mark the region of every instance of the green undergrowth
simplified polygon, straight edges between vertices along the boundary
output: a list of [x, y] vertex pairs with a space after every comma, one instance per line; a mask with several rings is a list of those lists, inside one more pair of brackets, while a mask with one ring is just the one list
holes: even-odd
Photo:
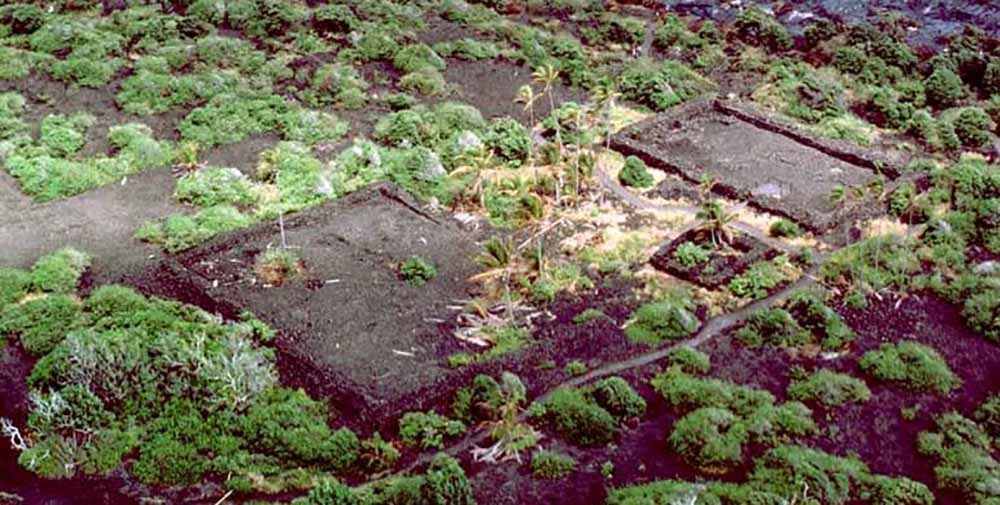
[[608, 444], [616, 438], [624, 421], [642, 416], [646, 409], [646, 401], [621, 377], [610, 377], [594, 384], [580, 388], [562, 388], [555, 391], [545, 401], [533, 403], [529, 411], [530, 417], [553, 430], [566, 440], [580, 446], [598, 446]]
[[702, 503], [715, 505], [748, 503], [770, 505], [797, 503], [813, 505], [844, 505], [861, 502], [876, 505], [933, 505], [936, 499], [926, 485], [903, 477], [891, 477], [872, 473], [861, 460], [836, 456], [817, 450], [795, 445], [783, 445], [770, 450], [755, 460], [753, 468], [745, 482], [691, 482], [667, 480], [620, 488], [611, 491], [605, 503], [611, 505]]
[[812, 411], [802, 403], [793, 401], [778, 404], [774, 396], [765, 390], [756, 389], [713, 378], [707, 378], [685, 372], [681, 366], [675, 365], [650, 380], [654, 389], [682, 416], [674, 425], [669, 441], [672, 448], [688, 463], [710, 473], [723, 473], [740, 465], [747, 459], [750, 445], [772, 447], [781, 443], [806, 437], [816, 433], [818, 428], [812, 417]]
[[28, 127], [19, 117], [25, 106], [25, 98], [15, 93], [5, 93], [0, 96], [0, 161], [7, 172], [16, 179], [23, 192], [42, 202], [68, 197], [117, 180], [146, 169], [169, 166], [174, 159], [174, 148], [169, 142], [155, 140], [151, 128], [143, 124], [132, 123], [111, 127], [106, 134], [111, 147], [110, 152], [87, 156], [80, 154], [85, 145], [88, 131], [95, 121], [94, 117], [86, 113], [78, 113], [70, 115], [50, 114], [41, 121], [37, 140], [30, 135]]
[[945, 394], [961, 386], [961, 381], [937, 351], [931, 347], [913, 341], [904, 341], [893, 344], [884, 344], [877, 349], [865, 353], [859, 362], [861, 369], [874, 378], [882, 381], [901, 384], [910, 389], [921, 391], [934, 391]]
[[224, 321], [195, 307], [168, 300], [146, 297], [125, 286], [99, 286], [86, 296], [78, 294], [75, 287], [88, 263], [86, 255], [70, 250], [62, 250], [39, 260], [30, 272], [3, 271], [4, 306], [0, 316], [0, 332], [19, 341], [28, 351], [41, 357], [26, 380], [33, 400], [24, 433], [31, 442], [17, 459], [24, 468], [48, 478], [109, 474], [126, 465], [129, 473], [142, 482], [169, 485], [197, 483], [215, 475], [236, 491], [268, 491], [309, 486], [314, 477], [329, 472], [341, 474], [357, 471], [362, 451], [361, 441], [351, 430], [331, 428], [327, 406], [299, 391], [280, 386], [272, 349], [267, 345], [275, 332], [249, 314], [236, 321]]
[[855, 333], [844, 321], [840, 315], [826, 304], [826, 294], [816, 291], [798, 291], [781, 304], [756, 311], [749, 316], [745, 325], [736, 332], [736, 336], [743, 344], [754, 347], [766, 344], [781, 347], [800, 347], [808, 345], [818, 345], [822, 350], [832, 351], [843, 348], [855, 339]]
[[965, 503], [973, 505], [990, 505], [1000, 501], [1000, 490], [996, 485], [1000, 477], [1000, 462], [995, 457], [997, 450], [995, 432], [988, 431], [989, 424], [979, 423], [955, 413], [948, 413], [937, 418], [935, 429], [921, 433], [918, 440], [918, 445], [920, 453], [930, 458], [935, 465], [935, 477], [938, 486], [961, 497]]

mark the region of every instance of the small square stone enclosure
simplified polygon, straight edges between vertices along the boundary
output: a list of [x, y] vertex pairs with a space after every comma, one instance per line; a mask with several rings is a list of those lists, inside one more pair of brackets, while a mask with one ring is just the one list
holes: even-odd
[[724, 196], [746, 201], [762, 210], [787, 217], [814, 231], [820, 232], [830, 229], [842, 219], [842, 208], [830, 198], [837, 186], [851, 187], [865, 185], [876, 179], [878, 170], [892, 177], [896, 172], [890, 163], [881, 157], [845, 143], [817, 139], [749, 107], [737, 106], [717, 100], [702, 100], [683, 105], [626, 129], [614, 137], [612, 147], [626, 155], [637, 155], [652, 167], [675, 173], [695, 184], [707, 176], [718, 180], [714, 190]]
[[[247, 309], [278, 330], [279, 365], [285, 381], [306, 387], [315, 395], [328, 398], [346, 415], [368, 417], [397, 408], [401, 404], [420, 404], [419, 399], [447, 377], [448, 370], [440, 351], [446, 339], [437, 322], [452, 315], [447, 306], [470, 296], [468, 278], [478, 272], [473, 260], [478, 248], [474, 239], [449, 220], [424, 213], [402, 192], [390, 185], [376, 185], [329, 204], [285, 219], [286, 244], [300, 256], [305, 266], [305, 275], [276, 287], [265, 287], [253, 270], [260, 255], [282, 243], [278, 223], [270, 223], [222, 237], [176, 259], [210, 299], [234, 312]], [[428, 259], [437, 266], [437, 276], [422, 287], [412, 287], [398, 277], [398, 264], [413, 254]]]

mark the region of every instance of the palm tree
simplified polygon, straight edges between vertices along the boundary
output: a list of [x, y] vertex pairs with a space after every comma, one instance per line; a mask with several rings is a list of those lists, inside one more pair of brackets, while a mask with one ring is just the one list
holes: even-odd
[[[551, 114], [555, 112], [554, 96], [553, 92], [554, 84], [559, 80], [559, 72], [553, 65], [543, 65], [533, 72], [533, 80], [543, 86], [542, 94], [547, 95], [550, 107], [549, 112]], [[563, 148], [561, 133], [561, 126], [558, 120], [556, 122], [556, 139], [558, 148], [559, 158], [561, 160]]]
[[736, 213], [728, 212], [720, 200], [706, 200], [702, 205], [695, 217], [701, 221], [699, 229], [708, 231], [711, 235], [712, 241], [716, 247], [723, 246], [732, 242], [732, 235], [728, 225], [736, 218]]
[[611, 116], [615, 103], [616, 99], [620, 97], [620, 94], [615, 87], [613, 81], [607, 81], [598, 85], [592, 92], [592, 99], [596, 106], [602, 113], [602, 119], [605, 135], [605, 148], [610, 151], [610, 144], [612, 133], [612, 120]]
[[[549, 113], [552, 114], [556, 111], [554, 102], [553, 87], [559, 78], [559, 72], [553, 65], [543, 65], [533, 72], [533, 77], [534, 81], [540, 83], [543, 87], [542, 95], [547, 95], [550, 107]], [[555, 123], [558, 160], [556, 166], [562, 162], [563, 154], [563, 145], [561, 133], [561, 125], [557, 114]], [[556, 205], [561, 205], [561, 192], [563, 181], [562, 173], [560, 171], [556, 191]]]

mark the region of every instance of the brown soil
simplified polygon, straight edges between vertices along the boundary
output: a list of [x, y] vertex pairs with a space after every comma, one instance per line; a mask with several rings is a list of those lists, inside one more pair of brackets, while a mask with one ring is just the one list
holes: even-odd
[[132, 235], [142, 223], [184, 210], [172, 200], [175, 181], [169, 169], [162, 169], [131, 175], [122, 182], [112, 184], [69, 198], [41, 205], [33, 205], [11, 213], [0, 214], [0, 266], [28, 267], [39, 257], [61, 247], [71, 246], [87, 252], [94, 257], [95, 272], [123, 272], [140, 270], [154, 262], [150, 259], [161, 255], [159, 248], [135, 240]]
[[863, 185], [875, 179], [875, 175], [871, 170], [849, 163], [790, 137], [748, 122], [714, 106], [711, 102], [692, 102], [627, 129], [613, 138], [612, 146], [624, 154], [635, 154], [652, 166], [678, 174], [692, 182], [699, 182], [704, 177], [715, 177], [719, 182], [713, 189], [724, 196], [747, 201], [759, 208], [794, 220], [814, 231], [822, 231], [832, 227], [843, 218], [841, 209], [829, 198], [836, 186], [849, 187]]
[[[279, 330], [279, 365], [287, 382], [308, 387], [311, 393], [328, 398], [350, 418], [376, 420], [389, 415], [385, 407], [412, 402], [413, 391], [441, 380], [448, 371], [435, 352], [441, 339], [435, 321], [451, 318], [447, 305], [470, 296], [466, 279], [478, 271], [471, 259], [477, 250], [474, 240], [451, 223], [420, 211], [402, 193], [387, 185], [379, 185], [286, 219], [285, 230], [287, 245], [303, 260], [306, 276], [290, 279], [280, 287], [266, 287], [253, 270], [258, 257], [269, 248], [281, 245], [280, 231], [274, 222], [218, 238], [175, 259], [179, 268], [161, 267], [165, 279], [149, 279], [147, 286], [151, 291], [172, 290], [179, 280], [190, 284], [187, 296], [202, 292], [205, 299], [193, 301], [229, 316], [248, 309]], [[398, 278], [397, 264], [412, 254], [427, 258], [438, 267], [438, 276], [422, 287], [412, 287]]]
[[[510, 116], [525, 124], [529, 123], [529, 114], [524, 111], [524, 104], [514, 102], [519, 88], [523, 85], [532, 83], [532, 68], [501, 58], [492, 60], [468, 61], [451, 58], [444, 73], [446, 80], [456, 88], [450, 99], [462, 101], [478, 108], [485, 118]], [[553, 88], [553, 98], [556, 105], [569, 101], [581, 103], [586, 100], [586, 95], [580, 91], [561, 84], [556, 84]], [[550, 110], [548, 98], [536, 100], [534, 114], [536, 122], [547, 116]], [[541, 92], [539, 86], [534, 85], [537, 94]]]

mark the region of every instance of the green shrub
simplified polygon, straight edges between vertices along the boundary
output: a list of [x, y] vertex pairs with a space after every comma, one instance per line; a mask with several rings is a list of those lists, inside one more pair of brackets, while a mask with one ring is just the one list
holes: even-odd
[[361, 456], [366, 470], [376, 473], [392, 469], [399, 459], [401, 455], [399, 451], [392, 442], [383, 440], [379, 432], [375, 432], [369, 439], [365, 440], [361, 443]]
[[677, 247], [673, 255], [678, 262], [685, 267], [692, 268], [698, 265], [706, 263], [711, 259], [711, 252], [707, 250], [699, 245], [689, 241], [685, 241]]
[[562, 454], [557, 452], [545, 450], [540, 450], [533, 454], [531, 462], [532, 473], [536, 478], [549, 479], [559, 479], [575, 471], [577, 467], [577, 462], [570, 456]]
[[861, 369], [878, 380], [890, 382], [898, 382], [911, 389], [918, 390], [933, 390], [944, 394], [958, 387], [961, 381], [951, 370], [937, 351], [925, 345], [910, 341], [905, 341], [894, 344], [884, 343], [879, 349], [865, 353], [860, 362]]
[[728, 409], [738, 416], [748, 416], [759, 408], [773, 405], [775, 398], [767, 391], [752, 388], [713, 378], [694, 377], [677, 368], [671, 368], [654, 377], [650, 382], [656, 391], [673, 407], [684, 413], [705, 407]]
[[84, 146], [87, 129], [96, 121], [92, 115], [85, 113], [76, 113], [71, 116], [67, 116], [59, 114], [49, 115], [42, 120], [40, 128], [40, 143], [47, 148], [56, 156], [66, 157], [77, 152]]
[[86, 269], [90, 267], [91, 260], [89, 255], [70, 248], [64, 248], [44, 256], [37, 260], [31, 269], [31, 280], [33, 288], [39, 291], [55, 293], [75, 293], [82, 275]]
[[855, 339], [855, 333], [834, 310], [827, 306], [821, 297], [812, 291], [800, 291], [793, 294], [789, 299], [786, 305], [786, 309], [799, 324], [820, 340], [821, 347], [826, 350], [835, 350], [843, 347]]
[[72, 297], [62, 294], [51, 294], [22, 303], [8, 305], [0, 311], [0, 334], [18, 335], [23, 348], [34, 355], [43, 355], [49, 352], [59, 344], [68, 333], [79, 326], [79, 305]]
[[845, 121], [847, 111], [843, 99], [844, 91], [841, 84], [806, 63], [782, 59], [771, 64], [767, 79], [772, 85], [762, 87], [755, 93], [754, 98], [769, 104], [785, 114], [809, 123], [828, 123], [826, 130], [830, 130], [829, 125]]
[[359, 499], [351, 488], [334, 480], [323, 480], [313, 487], [305, 497], [297, 499], [292, 502], [295, 505], [360, 505]]
[[891, 477], [876, 475], [870, 477], [862, 486], [861, 496], [873, 505], [934, 505], [936, 501], [935, 496], [925, 484], [902, 477]]
[[993, 505], [1000, 496], [995, 484], [1000, 480], [1000, 462], [995, 459], [990, 437], [981, 427], [972, 421], [954, 413], [949, 413], [936, 418], [937, 430], [933, 432], [922, 432], [917, 440], [920, 453], [930, 457], [935, 464], [936, 482], [939, 488], [952, 492], [963, 498], [966, 503], [977, 505]]
[[808, 402], [815, 402], [830, 408], [850, 403], [864, 403], [870, 399], [871, 393], [864, 381], [826, 369], [821, 369], [806, 377], [795, 378], [788, 387], [787, 394], [790, 399]]
[[457, 392], [452, 405], [453, 416], [458, 420], [469, 425], [474, 425], [478, 422], [487, 421], [496, 419], [503, 401], [500, 386], [493, 378], [487, 375], [480, 374], [475, 377], [470, 385], [462, 388]]
[[620, 15], [615, 13], [607, 12], [602, 14], [598, 20], [598, 25], [593, 29], [588, 30], [587, 41], [591, 43], [603, 42], [614, 44], [622, 44], [631, 47], [641, 44], [645, 31], [645, 23], [642, 19]]
[[186, 174], [177, 181], [174, 197], [181, 202], [190, 203], [200, 207], [208, 207], [224, 204], [240, 206], [249, 206], [255, 204], [259, 196], [255, 193], [253, 183], [237, 169], [231, 168], [206, 167]]
[[628, 65], [619, 76], [619, 90], [625, 99], [633, 101], [656, 111], [661, 111], [715, 89], [716, 85], [682, 63], [675, 61], [654, 62], [648, 59], [640, 59]]
[[981, 108], [975, 107], [969, 107], [962, 110], [952, 123], [956, 134], [963, 145], [970, 148], [981, 148], [989, 142], [990, 138], [989, 131], [993, 124], [991, 119]]
[[393, 61], [394, 66], [402, 73], [412, 73], [426, 68], [430, 68], [437, 71], [441, 71], [445, 69], [446, 65], [445, 61], [430, 47], [425, 44], [412, 44], [404, 47], [395, 54]]
[[763, 489], [781, 496], [794, 496], [808, 485], [809, 496], [825, 505], [844, 505], [850, 502], [857, 492], [857, 488], [869, 474], [865, 464], [858, 460], [833, 456], [823, 452], [799, 446], [788, 445], [773, 449], [756, 459], [751, 481], [759, 483]]
[[402, 279], [412, 286], [421, 286], [433, 279], [437, 274], [437, 269], [431, 262], [423, 258], [416, 256], [412, 256], [400, 263], [399, 272]]
[[707, 373], [711, 367], [710, 356], [693, 348], [685, 346], [681, 346], [671, 350], [667, 357], [668, 366], [677, 368], [683, 372], [694, 375]]
[[324, 143], [329, 144], [341, 138], [347, 132], [348, 126], [347, 122], [341, 120], [335, 115], [325, 112], [300, 108], [292, 108], [282, 116], [280, 126], [284, 139], [289, 141], [300, 142], [306, 145], [314, 145]]
[[598, 405], [620, 420], [639, 417], [646, 411], [646, 402], [622, 377], [611, 377], [602, 380], [587, 388], [587, 392]]
[[802, 232], [798, 225], [795, 223], [786, 219], [779, 219], [771, 223], [769, 230], [770, 235], [776, 237], [785, 237], [794, 238], [800, 236]]
[[178, 124], [177, 128], [184, 140], [194, 141], [205, 147], [238, 142], [249, 136], [280, 130], [284, 116], [289, 110], [289, 105], [280, 97], [274, 95], [246, 96], [230, 94], [221, 94], [212, 98], [208, 103], [193, 110]]
[[582, 375], [587, 372], [588, 368], [586, 364], [579, 360], [574, 360], [567, 363], [564, 367], [564, 371], [567, 375], [574, 376], [578, 376]]
[[593, 308], [588, 308], [574, 316], [573, 321], [576, 324], [581, 325], [597, 320], [607, 318], [607, 315], [599, 309]]
[[319, 32], [326, 33], [347, 33], [352, 30], [360, 27], [360, 21], [351, 10], [350, 6], [342, 4], [328, 4], [313, 10], [311, 20], [313, 25]]
[[595, 403], [581, 390], [569, 388], [561, 388], [552, 393], [550, 397], [536, 407], [533, 412], [535, 416], [540, 417], [558, 433], [567, 440], [583, 446], [594, 446], [607, 444], [613, 440], [619, 430], [617, 421], [609, 412]]
[[358, 57], [362, 61], [370, 61], [388, 58], [392, 58], [395, 53], [399, 50], [399, 45], [394, 39], [382, 33], [372, 30], [368, 30], [354, 42]]
[[436, 53], [443, 57], [452, 57], [461, 59], [474, 61], [481, 60], [487, 60], [495, 58], [500, 54], [500, 50], [495, 43], [488, 41], [482, 41], [470, 38], [463, 38], [463, 39], [435, 44], [433, 48]]
[[0, 7], [0, 24], [8, 26], [13, 34], [20, 35], [30, 34], [42, 27], [45, 23], [46, 13], [41, 7], [27, 3], [13, 3]]
[[155, 243], [162, 244], [168, 252], [175, 253], [191, 248], [219, 234], [247, 227], [253, 222], [251, 217], [247, 216], [231, 205], [222, 204], [202, 209], [192, 216], [182, 215], [171, 215], [160, 223], [153, 222], [144, 224], [135, 234], [138, 239]]
[[506, 117], [492, 120], [483, 140], [486, 146], [501, 160], [514, 166], [520, 166], [528, 161], [531, 152], [532, 140], [528, 129], [512, 118]]
[[360, 442], [355, 434], [347, 429], [331, 430], [327, 425], [327, 410], [324, 404], [311, 399], [301, 390], [276, 388], [264, 394], [249, 408], [241, 421], [243, 433], [253, 451], [283, 459], [289, 467], [304, 463], [319, 466], [341, 474], [352, 468], [359, 457]]
[[803, 345], [812, 341], [812, 334], [801, 326], [797, 320], [785, 309], [778, 307], [772, 307], [753, 312], [747, 319], [747, 324], [736, 333], [736, 337], [743, 343], [748, 346], [754, 347], [766, 344], [782, 347], [794, 347]]
[[995, 394], [987, 399], [976, 411], [974, 416], [976, 421], [980, 424], [987, 433], [994, 437], [1000, 436], [1000, 394]]
[[687, 462], [697, 467], [711, 471], [723, 471], [739, 464], [743, 458], [743, 445], [749, 440], [745, 426], [738, 417], [726, 409], [706, 407], [691, 412], [676, 422], [669, 439], [672, 448]]
[[442, 454], [435, 457], [427, 471], [421, 491], [422, 503], [438, 505], [476, 505], [470, 484], [465, 473], [457, 461], [449, 456]]
[[933, 71], [924, 81], [927, 99], [930, 104], [940, 108], [947, 108], [953, 106], [966, 95], [961, 79], [954, 71], [942, 66], [938, 66]]
[[836, 251], [821, 268], [821, 273], [824, 279], [835, 284], [842, 284], [866, 291], [871, 290], [877, 291], [889, 287], [906, 288], [922, 267], [914, 251], [912, 242], [895, 236], [880, 236], [861, 241]]
[[367, 100], [366, 92], [368, 84], [354, 67], [343, 63], [326, 63], [317, 68], [305, 89], [301, 92], [301, 96], [305, 102], [312, 106], [334, 105], [346, 109], [356, 109], [364, 106]]
[[31, 275], [24, 270], [0, 267], [0, 310], [6, 305], [14, 303], [22, 299], [29, 291], [31, 287]]
[[399, 84], [400, 89], [406, 92], [416, 93], [427, 96], [438, 96], [444, 94], [447, 88], [447, 83], [440, 71], [437, 70], [432, 67], [422, 67], [401, 77]]
[[650, 187], [654, 182], [653, 176], [649, 172], [644, 162], [636, 156], [628, 156], [625, 160], [624, 166], [618, 176], [619, 182], [627, 187], [644, 188]]
[[878, 87], [873, 89], [866, 103], [871, 112], [866, 115], [872, 122], [880, 126], [898, 129], [902, 129], [908, 127], [916, 111], [914, 104], [903, 101], [895, 90]]
[[444, 445], [444, 438], [462, 434], [466, 428], [462, 422], [449, 419], [432, 411], [424, 412], [407, 412], [399, 421], [399, 435], [403, 443], [408, 446], [419, 446], [424, 449], [433, 448], [442, 449]]
[[[654, 34], [654, 43], [659, 47], [666, 50], [676, 47], [684, 49], [698, 48], [705, 44], [706, 40], [691, 31], [687, 23], [676, 14], [670, 13], [663, 17], [656, 28]], [[709, 24], [707, 22], [703, 27]]]
[[637, 309], [633, 314], [630, 322], [625, 331], [628, 338], [633, 342], [654, 345], [664, 341], [681, 339], [693, 333], [699, 327], [699, 322], [693, 313], [693, 303], [688, 299], [676, 298], [676, 299], [647, 303]]
[[762, 47], [772, 52], [782, 51], [791, 48], [793, 41], [791, 36], [785, 28], [771, 15], [757, 7], [753, 6], [742, 11], [737, 18], [734, 26], [741, 39], [748, 43]]
[[778, 264], [788, 258], [780, 257], [774, 260], [758, 262], [750, 266], [748, 270], [734, 277], [729, 284], [729, 289], [735, 296], [743, 298], [760, 299], [766, 297], [771, 290], [777, 287], [786, 280]]

